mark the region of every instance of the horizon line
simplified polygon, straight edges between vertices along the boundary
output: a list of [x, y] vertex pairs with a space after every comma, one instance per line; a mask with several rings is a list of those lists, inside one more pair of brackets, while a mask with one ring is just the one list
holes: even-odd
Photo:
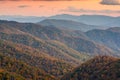
[[109, 15], [97, 14], [83, 14], [79, 15], [69, 14], [54, 14], [56, 15], [43, 16], [38, 16], [32, 15], [28, 16], [24, 15], [0, 15], [1, 16], [9, 16], [13, 17], [11, 16], [16, 17], [49, 17], [53, 16], [64, 15], [77, 16], [85, 16], [83, 15], [94, 16], [92, 15], [97, 16], [102, 16], [115, 17], [120, 17], [120, 16], [115, 16]]

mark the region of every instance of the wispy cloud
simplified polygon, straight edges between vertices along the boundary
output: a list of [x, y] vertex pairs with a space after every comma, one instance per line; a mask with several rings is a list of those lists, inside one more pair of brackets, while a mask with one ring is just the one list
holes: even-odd
[[28, 5], [20, 5], [16, 7], [20, 8], [26, 8], [31, 6]]
[[100, 3], [100, 4], [105, 5], [120, 5], [120, 4], [119, 0], [102, 0]]
[[44, 5], [40, 5], [39, 8], [45, 7], [44, 6]]
[[[28, 1], [86, 1], [84, 0], [25, 0]], [[24, 0], [0, 0], [1, 1], [26, 1]]]
[[82, 9], [78, 9], [74, 7], [69, 7], [65, 9], [60, 10], [64, 12], [69, 12], [82, 13], [109, 13], [107, 14], [116, 13], [120, 13], [120, 10], [94, 10], [84, 9], [80, 8]]

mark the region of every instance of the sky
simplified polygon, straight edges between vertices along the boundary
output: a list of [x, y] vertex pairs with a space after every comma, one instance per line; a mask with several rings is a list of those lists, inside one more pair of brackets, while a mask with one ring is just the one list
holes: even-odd
[[101, 15], [116, 16], [120, 16], [120, 0], [0, 0], [0, 15], [14, 15], [31, 16], [49, 16], [61, 14], [65, 14], [78, 15], [84, 15], [82, 14], [86, 15], [88, 14], [89, 15]]

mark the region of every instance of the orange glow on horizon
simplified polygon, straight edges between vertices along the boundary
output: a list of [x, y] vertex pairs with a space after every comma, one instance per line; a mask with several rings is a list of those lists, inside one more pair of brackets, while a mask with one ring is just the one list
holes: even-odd
[[[116, 11], [120, 11], [118, 10], [120, 10], [120, 5], [113, 6], [103, 5], [102, 6], [99, 2], [102, 0], [87, 0], [83, 1], [1, 1], [0, 4], [1, 4], [0, 9], [0, 15], [17, 15], [32, 16], [49, 16], [59, 14], [71, 14], [75, 15], [88, 14], [96, 14], [105, 15], [116, 16], [120, 16], [119, 12]], [[71, 12], [73, 11], [67, 11], [68, 7], [69, 8], [72, 7], [77, 10], [79, 11], [74, 12], [76, 11]], [[101, 12], [104, 10], [115, 11], [117, 12], [118, 13], [113, 12], [109, 13]], [[79, 12], [80, 9], [86, 10], [86, 13], [85, 11], [81, 12], [81, 11]], [[96, 12], [91, 12], [94, 11], [96, 10]], [[89, 11], [90, 11], [91, 11], [90, 13]]]

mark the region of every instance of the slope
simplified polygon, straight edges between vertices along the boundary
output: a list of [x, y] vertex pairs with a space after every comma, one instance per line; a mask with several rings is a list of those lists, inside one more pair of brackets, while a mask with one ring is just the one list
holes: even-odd
[[15, 44], [11, 42], [5, 41], [0, 41], [0, 50], [1, 54], [5, 55], [6, 56], [10, 56], [8, 57], [14, 58], [18, 60], [23, 61], [25, 63], [30, 64], [28, 65], [36, 67], [42, 70], [47, 73], [48, 73], [53, 76], [59, 77], [63, 75], [65, 73], [69, 71], [73, 68], [73, 66], [69, 66], [71, 65], [63, 60], [58, 59], [51, 56], [50, 56], [44, 52], [40, 51], [30, 47], [19, 44]]
[[98, 43], [99, 43], [103, 44], [116, 51], [120, 51], [120, 31], [119, 33], [120, 29], [119, 27], [113, 27], [115, 28], [111, 28], [104, 30], [93, 30], [86, 32], [86, 35], [91, 39], [97, 42]]
[[[96, 54], [100, 54], [107, 55], [105, 54], [111, 55], [113, 53], [112, 50], [111, 50], [103, 45], [98, 44], [90, 40], [84, 33], [80, 31], [81, 32], [77, 31], [72, 31], [60, 29], [57, 28], [52, 26], [43, 26], [35, 24], [29, 23], [23, 23], [25, 24], [14, 22], [5, 21], [1, 23], [4, 24], [9, 25], [9, 27], [12, 27], [17, 29], [21, 31], [30, 35], [32, 35], [32, 37], [27, 35], [28, 36], [22, 35], [24, 34], [20, 35], [12, 34], [12, 35], [1, 33], [1, 37], [2, 39], [6, 39], [11, 40], [18, 43], [22, 43], [26, 45], [33, 46], [35, 48], [40, 47], [38, 48], [47, 48], [51, 49], [51, 48], [43, 46], [44, 47], [41, 47], [40, 43], [41, 45], [44, 41], [44, 44], [47, 45], [49, 44], [45, 44], [45, 41], [48, 40], [56, 40], [62, 43], [63, 43], [69, 47], [80, 52], [90, 53], [90, 55], [93, 54], [98, 55]], [[35, 38], [37, 37], [37, 42]], [[46, 49], [44, 50], [49, 50], [47, 49]], [[55, 46], [54, 48], [56, 48]], [[5, 36], [2, 36], [3, 35]], [[55, 51], [54, 52], [55, 54]]]
[[49, 17], [48, 19], [56, 19], [60, 20], [58, 19], [66, 20], [70, 20], [79, 22], [84, 23], [90, 25], [105, 26], [100, 29], [104, 28], [115, 27], [113, 26], [119, 27], [120, 25], [119, 20], [120, 22], [120, 17], [118, 16], [119, 17], [114, 17], [102, 15], [83, 15], [77, 16], [65, 14], [60, 14], [62, 15], [57, 15]]
[[84, 63], [80, 66], [75, 69], [71, 72], [65, 75], [61, 80], [119, 80], [120, 78], [120, 68], [119, 70], [120, 66], [120, 59], [114, 58], [115, 57], [101, 56], [97, 56], [99, 57], [95, 57], [95, 58], [88, 61]]
[[70, 20], [63, 20], [51, 19], [47, 19], [45, 20], [44, 20], [40, 22], [37, 23], [44, 26], [51, 26], [51, 25], [56, 27], [65, 29], [76, 30], [86, 31], [94, 29], [98, 29], [102, 27], [92, 25], [88, 25], [83, 23], [77, 22]]
[[0, 54], [0, 71], [1, 69], [0, 74], [1, 75], [0, 78], [4, 80], [13, 80], [13, 79], [17, 80], [15, 79], [20, 80], [49, 80], [47, 79], [51, 80], [55, 80], [56, 79], [52, 76], [51, 76], [47, 73], [42, 70], [35, 67], [30, 66], [25, 63], [15, 59], [16, 58], [13, 58], [7, 57], [1, 54], [1, 51]]

